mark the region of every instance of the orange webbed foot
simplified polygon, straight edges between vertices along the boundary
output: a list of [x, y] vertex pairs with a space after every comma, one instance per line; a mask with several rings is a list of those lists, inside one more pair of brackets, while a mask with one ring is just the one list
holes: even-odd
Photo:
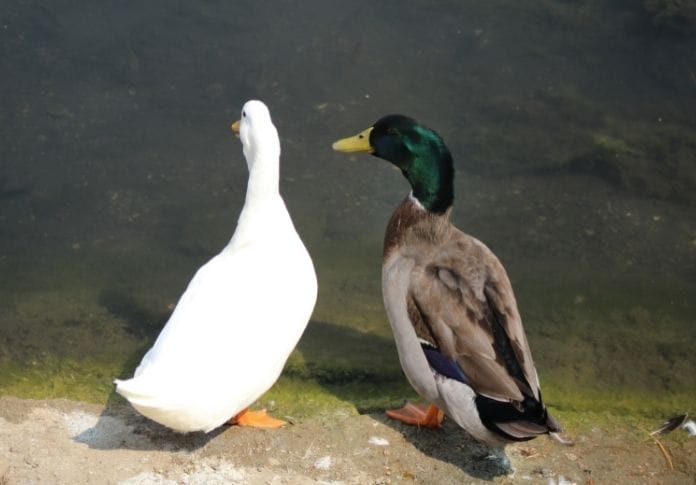
[[262, 428], [279, 428], [287, 424], [285, 421], [274, 418], [266, 413], [265, 409], [256, 411], [252, 411], [247, 408], [236, 415], [228, 421], [229, 424], [234, 425]]
[[400, 409], [388, 410], [386, 412], [387, 416], [393, 419], [401, 421], [405, 423], [419, 426], [435, 428], [441, 427], [444, 417], [444, 413], [436, 406], [431, 404], [427, 406], [409, 403], [406, 403], [406, 405]]

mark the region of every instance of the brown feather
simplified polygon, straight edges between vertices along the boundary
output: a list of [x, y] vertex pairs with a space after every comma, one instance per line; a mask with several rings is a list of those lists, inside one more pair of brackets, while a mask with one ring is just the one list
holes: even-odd
[[470, 380], [474, 391], [494, 399], [520, 401], [524, 395], [539, 398], [537, 376], [511, 285], [505, 270], [497, 258], [484, 244], [460, 231], [450, 223], [450, 210], [443, 214], [435, 214], [422, 209], [410, 196], [395, 211], [389, 223], [385, 237], [384, 260], [395, 257], [411, 258], [415, 261], [409, 284], [408, 313], [419, 337], [437, 346], [442, 353], [458, 362]]
[[433, 335], [429, 325], [423, 321], [423, 314], [412, 297], [408, 297], [407, 302], [407, 310], [409, 318], [413, 325], [417, 335], [420, 339], [429, 343], [437, 347], [438, 345]]

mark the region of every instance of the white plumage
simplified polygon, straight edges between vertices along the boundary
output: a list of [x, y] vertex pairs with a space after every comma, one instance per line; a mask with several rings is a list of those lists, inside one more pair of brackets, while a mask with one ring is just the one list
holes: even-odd
[[115, 380], [118, 391], [143, 415], [177, 431], [209, 431], [221, 425], [250, 405], [272, 386], [279, 376], [288, 357], [304, 331], [316, 302], [317, 282], [312, 261], [295, 229], [279, 191], [279, 139], [267, 108], [262, 102], [253, 100], [244, 105], [238, 127], [249, 172], [246, 198], [233, 238], [223, 250], [197, 271], [152, 348], [147, 352], [131, 380]]

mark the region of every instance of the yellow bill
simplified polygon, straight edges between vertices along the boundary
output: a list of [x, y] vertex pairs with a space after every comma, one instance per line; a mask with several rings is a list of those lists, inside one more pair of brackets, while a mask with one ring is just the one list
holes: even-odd
[[232, 123], [230, 127], [233, 133], [237, 134], [238, 136], [240, 129], [240, 120], [238, 120], [233, 123]]
[[370, 143], [370, 133], [373, 128], [371, 127], [354, 136], [341, 139], [333, 143], [332, 148], [337, 151], [349, 153], [352, 152], [365, 152], [372, 153], [374, 150]]

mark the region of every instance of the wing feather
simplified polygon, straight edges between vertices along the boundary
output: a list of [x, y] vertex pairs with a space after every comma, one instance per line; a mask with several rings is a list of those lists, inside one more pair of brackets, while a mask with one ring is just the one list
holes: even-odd
[[479, 241], [453, 228], [451, 237], [433, 251], [419, 250], [419, 263], [414, 268], [408, 298], [413, 302], [411, 312], [417, 311], [422, 340], [431, 342], [446, 357], [457, 363], [476, 392], [493, 399], [504, 401], [521, 401], [526, 397], [538, 398], [538, 380], [510, 282], [504, 269], [493, 253]]

